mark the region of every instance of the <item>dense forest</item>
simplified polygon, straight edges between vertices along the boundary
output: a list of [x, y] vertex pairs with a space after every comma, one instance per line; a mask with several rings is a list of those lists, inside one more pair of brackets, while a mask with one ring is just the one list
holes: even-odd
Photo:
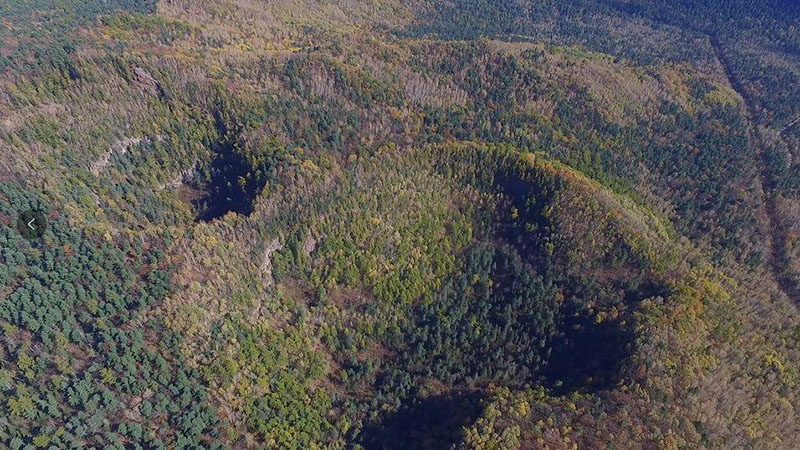
[[[0, 374], [0, 448], [328, 448], [332, 449], [701, 448], [794, 448], [800, 436], [800, 68], [799, 5], [787, 0], [671, 1], [378, 0], [374, 2], [213, 0], [21, 0], [0, 4]], [[37, 213], [47, 222], [41, 237], [19, 232], [20, 216]]]

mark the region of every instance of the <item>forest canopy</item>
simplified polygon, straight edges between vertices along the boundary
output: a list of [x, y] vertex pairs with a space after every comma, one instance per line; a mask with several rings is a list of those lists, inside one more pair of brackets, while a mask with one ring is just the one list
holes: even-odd
[[[28, 0], [0, 4], [0, 408], [0, 448], [180, 448], [479, 449], [582, 448], [792, 448], [800, 435], [800, 313], [800, 53], [798, 5], [790, 1], [552, 1], [418, 0], [253, 2], [249, 0], [72, 1]], [[42, 233], [20, 233], [21, 217], [35, 217]]]

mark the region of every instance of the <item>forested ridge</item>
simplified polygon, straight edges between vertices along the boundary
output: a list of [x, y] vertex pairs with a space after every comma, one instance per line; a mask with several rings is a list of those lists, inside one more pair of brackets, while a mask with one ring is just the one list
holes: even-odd
[[[800, 434], [798, 375], [800, 360], [800, 126], [798, 10], [793, 1], [550, 1], [488, 0], [347, 2], [222, 0], [74, 1], [27, 0], [0, 4], [0, 392], [0, 448], [328, 448], [332, 449], [725, 448], [794, 448]], [[26, 210], [41, 213], [48, 223], [40, 238], [20, 233], [18, 220]]]

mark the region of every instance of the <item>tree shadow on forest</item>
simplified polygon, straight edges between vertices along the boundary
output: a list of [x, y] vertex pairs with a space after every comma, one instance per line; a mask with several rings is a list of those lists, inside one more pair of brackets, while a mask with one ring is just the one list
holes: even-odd
[[479, 417], [483, 410], [484, 395], [478, 392], [442, 395], [415, 400], [406, 405], [401, 406], [399, 410], [383, 416], [377, 421], [365, 426], [359, 437], [359, 442], [366, 450], [427, 449], [435, 450], [453, 448], [462, 440], [462, 427], [470, 425]]
[[[564, 306], [561, 323], [551, 343], [551, 353], [546, 367], [541, 374], [544, 384], [549, 387], [554, 394], [563, 395], [576, 391], [593, 392], [612, 389], [625, 379], [625, 369], [635, 350], [635, 335], [630, 314], [624, 314], [617, 318], [598, 321], [578, 303]], [[669, 290], [664, 284], [653, 280], [649, 280], [643, 283], [624, 287], [625, 294], [624, 302], [631, 306], [645, 298], [669, 296]]]
[[220, 140], [212, 144], [213, 157], [208, 164], [200, 168], [201, 180], [196, 180], [194, 189], [203, 194], [192, 200], [192, 205], [197, 212], [197, 219], [206, 222], [219, 218], [231, 211], [247, 216], [252, 212], [255, 199], [262, 191], [273, 168], [263, 162], [254, 165], [254, 161], [250, 160], [240, 146], [241, 126], [229, 127], [219, 112], [213, 112], [215, 124]]
[[624, 366], [632, 353], [634, 332], [620, 320], [606, 320], [597, 324], [590, 315], [582, 314], [565, 319], [558, 335], [554, 338], [549, 362], [542, 375], [546, 383], [555, 394], [566, 394], [579, 390], [594, 392], [614, 387], [621, 379]]

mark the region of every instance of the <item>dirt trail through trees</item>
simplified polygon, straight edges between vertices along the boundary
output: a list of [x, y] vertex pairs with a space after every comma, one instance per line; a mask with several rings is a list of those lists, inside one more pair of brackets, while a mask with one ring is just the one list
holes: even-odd
[[786, 252], [786, 232], [780, 224], [777, 208], [777, 194], [774, 180], [770, 176], [765, 141], [754, 119], [755, 111], [754, 103], [733, 71], [716, 36], [708, 35], [716, 56], [722, 67], [729, 84], [742, 98], [744, 102], [746, 118], [748, 123], [748, 138], [758, 152], [760, 169], [760, 180], [765, 200], [765, 209], [768, 220], [769, 230], [771, 234], [771, 242], [770, 263], [773, 275], [779, 287], [796, 305], [800, 305], [800, 289], [789, 276], [785, 269], [788, 258]]

